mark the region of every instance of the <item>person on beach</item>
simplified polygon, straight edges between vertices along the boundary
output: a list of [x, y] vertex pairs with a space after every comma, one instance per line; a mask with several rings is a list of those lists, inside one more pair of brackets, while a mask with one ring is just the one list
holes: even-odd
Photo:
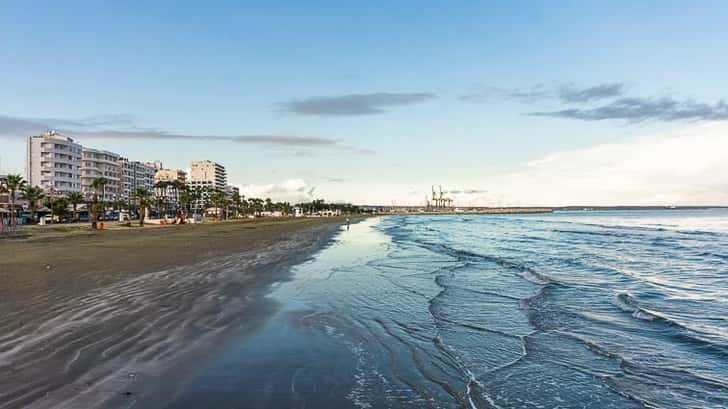
[[350, 218], [347, 217], [346, 219], [346, 223], [347, 231], [349, 231], [350, 227]]

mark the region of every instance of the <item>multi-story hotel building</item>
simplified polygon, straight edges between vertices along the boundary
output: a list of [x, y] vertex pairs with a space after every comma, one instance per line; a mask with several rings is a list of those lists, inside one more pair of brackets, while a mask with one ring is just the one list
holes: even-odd
[[155, 174], [154, 179], [155, 183], [162, 181], [169, 182], [173, 182], [177, 181], [184, 184], [187, 182], [187, 174], [184, 170], [178, 169], [158, 169]]
[[118, 162], [120, 157], [118, 154], [107, 151], [89, 148], [83, 148], [81, 168], [81, 187], [82, 191], [87, 197], [91, 197], [95, 193], [91, 185], [96, 178], [103, 178], [107, 181], [103, 192], [98, 192], [98, 199], [104, 201], [109, 201], [122, 200], [123, 198], [120, 193], [120, 174]]
[[191, 163], [190, 179], [189, 186], [193, 189], [202, 188], [202, 198], [193, 205], [198, 209], [205, 206], [202, 205], [209, 202], [211, 192], [216, 191], [225, 191], [227, 184], [227, 180], [225, 167], [213, 161], [206, 160], [202, 161], [195, 161]]
[[240, 198], [240, 192], [238, 187], [237, 186], [227, 185], [225, 188], [225, 193], [228, 199], [231, 200], [235, 200], [235, 198]]
[[126, 158], [120, 158], [118, 162], [120, 179], [119, 192], [121, 199], [125, 201], [132, 199], [137, 189], [142, 188], [152, 193], [154, 186], [156, 169], [153, 164], [144, 163], [136, 161], [131, 161]]
[[[5, 191], [5, 193], [1, 188], [0, 190], [0, 208], [5, 208], [9, 207], [9, 192]], [[0, 187], [4, 186], [7, 184], [8, 180], [8, 175], [1, 174], [0, 177]], [[2, 223], [2, 220], [0, 220], [0, 223]]]
[[[161, 162], [156, 171], [154, 178], [155, 184], [161, 182], [177, 182], [183, 185], [185, 185], [187, 181], [187, 174], [184, 170], [178, 169], [165, 169], [161, 168]], [[163, 195], [168, 202], [176, 206], [180, 205], [179, 190], [170, 186], [164, 189], [157, 189], [157, 194]]]
[[191, 186], [197, 186], [206, 187], [212, 190], [217, 190], [224, 191], [227, 184], [227, 180], [225, 167], [215, 162], [207, 160], [202, 161], [195, 161], [191, 163], [190, 182]]
[[72, 192], [81, 192], [82, 188], [82, 153], [83, 147], [71, 138], [63, 136], [52, 131], [36, 136], [28, 137], [26, 164], [26, 179], [31, 186], [42, 187], [49, 195], [66, 195]]

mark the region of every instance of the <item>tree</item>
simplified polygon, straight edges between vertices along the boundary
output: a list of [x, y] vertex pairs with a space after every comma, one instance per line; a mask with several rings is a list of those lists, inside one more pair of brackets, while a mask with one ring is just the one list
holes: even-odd
[[194, 211], [195, 216], [197, 213], [197, 211], [200, 206], [200, 203], [203, 198], [204, 189], [200, 186], [196, 186], [195, 188], [189, 189], [190, 205]]
[[[215, 190], [210, 196], [210, 201], [212, 202], [213, 206], [217, 208], [218, 214], [224, 209], [228, 206], [228, 200], [226, 195], [224, 191]], [[226, 219], [226, 215], [225, 216]]]
[[26, 183], [22, 176], [17, 174], [7, 175], [7, 180], [5, 185], [5, 189], [9, 192], [9, 197], [11, 212], [11, 222], [12, 226], [16, 226], [17, 222], [15, 208], [15, 204], [16, 196], [17, 192], [24, 188], [26, 185]]
[[163, 206], [164, 208], [164, 214], [166, 215], [168, 210], [166, 205], [169, 201], [165, 200], [169, 197], [168, 190], [172, 183], [173, 182], [161, 180], [156, 182], [154, 186], [156, 194], [156, 198], [157, 212], [160, 213]]
[[146, 210], [151, 206], [152, 202], [152, 195], [149, 191], [144, 188], [140, 187], [135, 190], [134, 195], [137, 204], [139, 209], [140, 217], [139, 225], [143, 228], [146, 214]]
[[208, 187], [204, 186], [205, 187], [197, 187], [196, 190], [199, 194], [199, 198], [197, 203], [197, 207], [201, 208], [203, 217], [204, 217], [205, 211], [210, 205], [211, 201], [212, 193], [215, 192]]
[[249, 212], [250, 205], [248, 201], [245, 197], [246, 196], [240, 195], [240, 209], [243, 214], [248, 214]]
[[170, 183], [170, 187], [173, 189], [174, 193], [174, 197], [176, 202], [176, 206], [178, 207], [182, 205], [181, 198], [181, 192], [185, 190], [186, 189], [186, 185], [184, 183], [179, 180], [175, 180], [171, 182]]
[[240, 195], [234, 195], [232, 199], [232, 203], [234, 215], [236, 217], [238, 217], [243, 205], [243, 201]]
[[38, 202], [45, 198], [45, 194], [42, 188], [25, 185], [21, 191], [20, 198], [29, 202], [29, 205], [31, 213], [31, 217], [33, 221], [37, 222], [37, 212]]
[[64, 216], [67, 212], [67, 209], [69, 204], [69, 200], [65, 198], [59, 198], [54, 200], [50, 203], [50, 207], [53, 215], [57, 216], [60, 218]]
[[292, 210], [291, 204], [288, 202], [282, 202], [279, 207], [283, 214], [287, 216], [288, 215], [291, 213], [291, 208]]
[[93, 191], [92, 202], [90, 210], [91, 219], [92, 223], [92, 228], [95, 229], [97, 228], [97, 221], [98, 217], [97, 213], [98, 211], [98, 192], [101, 191], [102, 193], [102, 200], [105, 186], [108, 182], [104, 177], [100, 177], [93, 180], [90, 186]]
[[73, 207], [73, 220], [76, 221], [78, 220], [77, 209], [78, 204], [82, 202], [83, 202], [83, 195], [79, 192], [72, 192], [67, 195], [67, 200]]
[[192, 204], [197, 198], [194, 191], [187, 186], [180, 182], [180, 186], [177, 187], [179, 194], [179, 201], [181, 206], [184, 210], [187, 217], [191, 212], [191, 208]]
[[254, 215], [259, 216], [261, 211], [263, 210], [263, 205], [264, 201], [262, 199], [256, 198], [249, 198], [248, 200], [249, 206], [252, 211]]

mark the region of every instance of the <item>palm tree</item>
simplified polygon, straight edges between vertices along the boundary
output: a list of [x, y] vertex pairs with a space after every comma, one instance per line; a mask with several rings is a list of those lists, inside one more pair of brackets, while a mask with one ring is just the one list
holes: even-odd
[[165, 205], [167, 201], [165, 200], [168, 196], [168, 188], [171, 186], [172, 182], [168, 181], [161, 180], [156, 182], [154, 186], [156, 194], [156, 199], [158, 210], [160, 213], [163, 206], [165, 207], [164, 211], [165, 217], [168, 210]]
[[79, 203], [83, 202], [83, 195], [79, 192], [70, 192], [67, 196], [67, 200], [73, 207], [73, 220], [76, 221], [78, 220], [77, 213], [77, 207]]
[[187, 189], [189, 196], [190, 203], [189, 204], [190, 208], [195, 215], [197, 214], [197, 210], [199, 206], [199, 202], [202, 197], [202, 188], [198, 186], [196, 187]]
[[31, 211], [31, 217], [33, 221], [37, 222], [36, 214], [39, 200], [40, 201], [45, 198], [45, 194], [42, 188], [25, 185], [21, 191], [20, 198], [29, 202], [29, 206]]
[[203, 218], [205, 214], [205, 210], [209, 207], [212, 195], [212, 190], [206, 186], [201, 187], [195, 187], [195, 194], [197, 198], [196, 210], [198, 209], [202, 209]]
[[236, 217], [238, 217], [242, 207], [243, 201], [240, 195], [234, 195], [232, 199], [233, 210], [235, 218]]
[[256, 198], [250, 198], [248, 200], [250, 204], [251, 209], [253, 210], [253, 214], [259, 216], [261, 211], [263, 210], [263, 205], [264, 201], [262, 199]]
[[[218, 213], [228, 205], [228, 200], [226, 196], [225, 192], [217, 190], [219, 191], [214, 191], [211, 195], [210, 199], [212, 203], [217, 209]], [[225, 217], [226, 219], [226, 214]]]
[[53, 215], [57, 216], [60, 218], [66, 214], [69, 203], [68, 199], [64, 198], [59, 198], [54, 200], [50, 203], [50, 207]]
[[140, 187], [135, 190], [134, 195], [139, 209], [140, 217], [139, 225], [143, 228], [146, 214], [146, 211], [150, 206], [152, 202], [152, 196], [150, 192], [144, 188]]
[[170, 187], [173, 189], [174, 193], [174, 197], [176, 202], [176, 206], [179, 207], [181, 206], [181, 199], [180, 195], [182, 191], [186, 188], [185, 184], [179, 180], [175, 180], [170, 183]]
[[287, 216], [290, 214], [291, 208], [291, 204], [288, 202], [283, 202], [280, 207], [284, 215]]
[[95, 229], [97, 228], [97, 223], [98, 199], [98, 195], [99, 189], [103, 194], [105, 186], [108, 182], [104, 177], [100, 177], [94, 179], [90, 186], [93, 191], [92, 203], [90, 211], [92, 223], [92, 228]]
[[9, 175], [8, 174], [6, 183], [5, 188], [9, 193], [9, 197], [11, 212], [11, 225], [16, 227], [17, 223], [15, 208], [15, 201], [17, 192], [25, 187], [26, 183], [22, 176], [17, 174]]
[[191, 194], [190, 190], [186, 185], [182, 184], [181, 186], [178, 186], [178, 198], [180, 206], [184, 211], [187, 215], [189, 212], [189, 208], [191, 201]]

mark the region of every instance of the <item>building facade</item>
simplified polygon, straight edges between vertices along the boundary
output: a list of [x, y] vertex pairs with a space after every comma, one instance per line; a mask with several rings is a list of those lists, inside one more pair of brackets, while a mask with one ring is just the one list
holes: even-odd
[[224, 166], [212, 161], [205, 160], [203, 161], [195, 161], [191, 163], [190, 182], [191, 186], [197, 186], [206, 187], [211, 190], [215, 190], [224, 191], [227, 184], [227, 179], [226, 170]]
[[82, 161], [83, 147], [71, 138], [63, 136], [52, 131], [36, 136], [28, 137], [26, 164], [26, 180], [30, 185], [44, 189], [50, 195], [64, 196], [72, 192], [82, 192]]
[[227, 198], [230, 200], [235, 200], [235, 198], [240, 198], [240, 192], [238, 187], [231, 185], [227, 185], [224, 190]]
[[206, 160], [202, 161], [195, 161], [191, 163], [190, 181], [189, 185], [192, 190], [200, 190], [201, 194], [201, 199], [195, 202], [192, 206], [196, 209], [201, 209], [205, 207], [209, 204], [211, 193], [215, 191], [225, 191], [227, 184], [227, 177], [225, 167], [213, 161]]
[[187, 184], [187, 174], [184, 170], [178, 169], [160, 169], [156, 171], [154, 177], [154, 183], [162, 181], [169, 182], [173, 182], [177, 181], [183, 184]]
[[[98, 200], [103, 201], [115, 201], [123, 199], [120, 192], [121, 181], [120, 177], [119, 164], [120, 155], [107, 151], [89, 148], [83, 148], [82, 154], [81, 173], [81, 190], [88, 198], [92, 197], [94, 193], [98, 193]], [[96, 192], [91, 186], [93, 181], [98, 178], [104, 178], [107, 182], [104, 188], [103, 192]]]
[[152, 193], [154, 187], [156, 170], [153, 164], [144, 163], [136, 161], [131, 161], [126, 158], [121, 158], [118, 160], [120, 183], [120, 193], [121, 200], [126, 201], [132, 200], [137, 189], [142, 188]]
[[[5, 208], [9, 207], [9, 192], [3, 192], [1, 188], [0, 191], [0, 208]], [[0, 187], [5, 186], [7, 185], [8, 177], [8, 175], [0, 174]]]
[[[161, 163], [159, 163], [159, 169], [155, 172], [154, 180], [155, 186], [160, 182], [176, 183], [183, 185], [187, 185], [187, 174], [184, 170], [178, 169], [161, 169]], [[155, 191], [159, 196], [163, 196], [167, 202], [176, 207], [180, 205], [179, 190], [171, 186], [164, 188], [156, 188]]]

